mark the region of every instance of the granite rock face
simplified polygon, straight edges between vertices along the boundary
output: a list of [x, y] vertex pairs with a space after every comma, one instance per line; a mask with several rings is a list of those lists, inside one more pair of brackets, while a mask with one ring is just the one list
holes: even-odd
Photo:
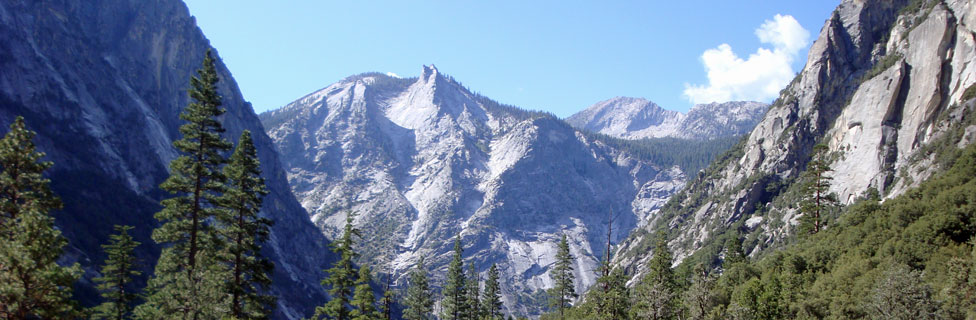
[[[158, 252], [148, 235], [157, 223], [152, 216], [159, 208], [158, 201], [166, 196], [157, 186], [168, 176], [167, 164], [178, 155], [170, 143], [179, 137], [178, 127], [184, 122], [177, 117], [188, 101], [189, 78], [200, 65], [205, 52], [210, 46], [181, 0], [139, 1], [115, 0], [69, 1], [27, 1], [14, 0], [0, 2], [0, 123], [6, 126], [16, 116], [23, 115], [29, 128], [38, 132], [37, 144], [55, 164], [50, 173], [54, 189], [66, 204], [64, 210], [55, 214], [57, 224], [70, 241], [66, 262], [79, 261], [87, 271], [80, 285], [81, 298], [87, 303], [95, 302], [91, 281], [104, 257], [99, 246], [107, 240], [114, 224], [135, 225], [134, 235], [143, 243], [137, 253], [149, 272]], [[262, 214], [275, 220], [266, 252], [276, 263], [273, 291], [280, 297], [276, 318], [299, 318], [325, 297], [318, 283], [328, 256], [324, 238], [308, 220], [307, 215], [291, 193], [276, 151], [249, 103], [245, 101], [230, 72], [218, 60], [219, 88], [227, 113], [220, 118], [227, 130], [225, 137], [234, 142], [245, 128], [252, 132], [270, 193], [265, 199]]]
[[[976, 67], [973, 63], [975, 36], [970, 22], [976, 14], [972, 1], [928, 1], [915, 10], [901, 10], [909, 1], [843, 1], [827, 21], [810, 50], [805, 68], [784, 91], [742, 145], [690, 183], [660, 215], [668, 218], [635, 233], [619, 247], [619, 262], [639, 275], [650, 255], [645, 252], [652, 227], [673, 230], [670, 244], [679, 262], [723, 233], [733, 231], [738, 221], [747, 221], [737, 232], [754, 234], [758, 240], [745, 249], [754, 254], [789, 237], [798, 216], [795, 205], [785, 198], [802, 172], [815, 144], [824, 142], [838, 159], [833, 164], [831, 191], [837, 194], [841, 204], [848, 204], [876, 189], [886, 198], [898, 195], [941, 169], [925, 147], [972, 120], [973, 102], [963, 99], [963, 93], [976, 82]], [[957, 146], [963, 146], [971, 141], [964, 133]]]
[[459, 234], [464, 244], [464, 261], [484, 273], [494, 263], [499, 267], [507, 314], [535, 315], [545, 303], [541, 291], [553, 285], [547, 272], [554, 262], [557, 242], [563, 233], [569, 236], [579, 293], [595, 282], [598, 261], [605, 256], [609, 215], [613, 211], [611, 242], [617, 243], [684, 184], [684, 174], [677, 168], [662, 168], [628, 152], [588, 136], [549, 114], [532, 112], [501, 105], [474, 94], [432, 66], [425, 66], [419, 78], [400, 79], [374, 73], [350, 77], [260, 116], [282, 154], [292, 189], [315, 223], [330, 238], [338, 237], [348, 214], [355, 214], [354, 224], [364, 232], [359, 246], [362, 261], [394, 275], [399, 285], [421, 256], [434, 271], [434, 285], [440, 286], [451, 256], [453, 240]]
[[687, 114], [664, 109], [653, 102], [639, 98], [618, 97], [599, 102], [567, 118], [566, 121], [577, 128], [625, 139], [657, 138], [668, 137], [701, 140], [707, 140], [742, 135], [749, 132], [762, 117], [768, 107], [765, 103], [740, 101], [694, 105]]

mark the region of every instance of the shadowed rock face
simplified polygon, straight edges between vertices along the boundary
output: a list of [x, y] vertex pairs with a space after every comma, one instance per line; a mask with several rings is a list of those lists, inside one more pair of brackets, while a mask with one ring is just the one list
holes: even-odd
[[[210, 46], [181, 1], [173, 0], [145, 1], [104, 0], [76, 1], [14, 1], [0, 2], [0, 41], [4, 47], [0, 52], [0, 121], [6, 126], [16, 115], [24, 115], [29, 128], [38, 132], [38, 146], [55, 164], [50, 174], [55, 191], [63, 198], [66, 210], [55, 214], [59, 227], [71, 242], [66, 260], [80, 262], [88, 270], [80, 285], [81, 298], [87, 303], [93, 303], [95, 295], [90, 280], [104, 258], [99, 245], [105, 242], [114, 224], [135, 225], [134, 235], [144, 244], [137, 253], [149, 272], [158, 252], [148, 237], [156, 223], [152, 216], [159, 208], [158, 201], [165, 196], [156, 186], [168, 176], [167, 163], [178, 155], [170, 143], [179, 137], [179, 113], [189, 100], [186, 93], [190, 76], [200, 66], [204, 53]], [[280, 297], [277, 318], [298, 318], [325, 296], [318, 285], [327, 252], [322, 235], [308, 221], [306, 213], [291, 194], [276, 151], [249, 104], [243, 98], [229, 71], [218, 61], [219, 89], [227, 112], [221, 119], [227, 130], [225, 137], [234, 142], [245, 128], [252, 132], [270, 192], [264, 202], [263, 214], [276, 220], [266, 252], [276, 261], [274, 292]]]
[[465, 264], [474, 264], [481, 273], [496, 263], [501, 273], [505, 305], [509, 313], [536, 314], [545, 303], [539, 292], [552, 286], [547, 272], [554, 262], [557, 239], [567, 233], [575, 260], [578, 293], [595, 282], [598, 260], [605, 256], [608, 214], [614, 209], [612, 242], [616, 243], [648, 216], [685, 182], [683, 173], [677, 168], [661, 168], [627, 152], [591, 139], [554, 116], [503, 106], [473, 94], [431, 66], [425, 67], [419, 78], [399, 79], [379, 74], [366, 74], [348, 78], [260, 116], [282, 154], [291, 186], [317, 226], [330, 238], [338, 237], [347, 214], [354, 213], [356, 226], [364, 231], [360, 245], [361, 259], [386, 272], [393, 271], [402, 285], [406, 272], [423, 256], [434, 271], [435, 285], [440, 285], [450, 258], [454, 237], [459, 234], [464, 242]]
[[[932, 2], [915, 11], [899, 11], [908, 1], [879, 1], [843, 1], [827, 21], [809, 52], [806, 67], [784, 91], [742, 145], [725, 160], [712, 164], [709, 177], [701, 176], [675, 197], [674, 205], [663, 208], [661, 215], [671, 217], [660, 224], [674, 230], [670, 244], [678, 261], [687, 257], [741, 220], [750, 221], [739, 231], [754, 234], [759, 240], [751, 250], [757, 252], [789, 237], [798, 216], [794, 204], [784, 200], [784, 193], [802, 172], [815, 143], [824, 143], [838, 159], [833, 165], [831, 189], [843, 204], [849, 204], [872, 189], [878, 189], [883, 197], [894, 197], [940, 170], [932, 155], [919, 152], [928, 144], [938, 139], [955, 127], [970, 123], [973, 104], [962, 99], [963, 92], [976, 82], [973, 29], [974, 4], [970, 1]], [[620, 247], [620, 262], [635, 271], [641, 270], [648, 259], [648, 228], [638, 231]], [[959, 146], [971, 142], [964, 136]], [[696, 204], [692, 199], [705, 199]]]
[[641, 98], [617, 97], [593, 105], [567, 118], [566, 121], [577, 128], [626, 139], [635, 139], [669, 137], [702, 140], [706, 140], [736, 136], [748, 133], [762, 117], [769, 105], [763, 103], [738, 101], [694, 105], [687, 114], [664, 109], [652, 102]]

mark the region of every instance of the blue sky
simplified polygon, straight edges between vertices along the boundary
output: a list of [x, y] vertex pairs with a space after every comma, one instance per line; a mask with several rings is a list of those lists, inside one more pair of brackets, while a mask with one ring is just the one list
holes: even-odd
[[368, 71], [391, 72], [404, 77], [418, 76], [423, 64], [433, 64], [471, 89], [501, 102], [535, 110], [546, 110], [564, 118], [598, 101], [618, 96], [644, 97], [672, 110], [685, 111], [696, 102], [749, 99], [767, 101], [805, 64], [807, 49], [838, 2], [818, 0], [666, 1], [455, 1], [185, 0], [197, 22], [232, 72], [244, 94], [258, 112], [276, 108], [348, 76]]

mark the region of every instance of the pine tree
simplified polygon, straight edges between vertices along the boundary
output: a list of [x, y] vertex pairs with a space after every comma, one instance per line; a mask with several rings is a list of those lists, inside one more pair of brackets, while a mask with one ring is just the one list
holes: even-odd
[[699, 264], [695, 267], [692, 284], [684, 294], [684, 300], [688, 306], [689, 319], [701, 320], [705, 319], [713, 306], [712, 295], [712, 291], [715, 286], [715, 278], [713, 274], [709, 273], [707, 268], [703, 264]]
[[222, 258], [233, 276], [227, 284], [228, 293], [231, 297], [231, 315], [238, 319], [265, 319], [269, 317], [276, 300], [274, 296], [260, 293], [272, 284], [269, 275], [273, 269], [273, 263], [261, 255], [261, 243], [267, 240], [272, 222], [268, 219], [259, 216], [263, 196], [267, 194], [255, 148], [249, 130], [244, 130], [227, 166], [223, 167], [223, 173], [227, 179], [227, 189], [219, 201], [225, 209], [217, 217], [221, 227], [220, 231], [226, 244]]
[[196, 76], [191, 78], [191, 89], [187, 92], [193, 100], [180, 115], [181, 119], [188, 122], [179, 128], [183, 138], [172, 143], [182, 154], [170, 163], [171, 176], [159, 186], [175, 196], [162, 200], [163, 209], [154, 216], [162, 224], [151, 233], [153, 240], [164, 247], [155, 267], [154, 277], [150, 281], [146, 303], [137, 309], [137, 314], [143, 318], [173, 317], [177, 314], [184, 319], [218, 318], [228, 312], [228, 301], [221, 283], [227, 277], [226, 270], [216, 258], [220, 247], [218, 236], [210, 222], [221, 210], [218, 199], [224, 191], [225, 177], [219, 169], [226, 161], [221, 154], [231, 149], [231, 144], [220, 136], [225, 130], [216, 118], [226, 112], [221, 107], [221, 98], [217, 91], [218, 77], [214, 60], [209, 49]]
[[434, 302], [432, 298], [433, 293], [429, 285], [428, 272], [425, 265], [423, 256], [421, 257], [415, 269], [411, 271], [407, 293], [404, 303], [405, 307], [403, 318], [409, 320], [427, 320], [432, 319]]
[[633, 309], [635, 319], [651, 319], [655, 320], [668, 319], [676, 319], [679, 313], [678, 285], [671, 267], [672, 255], [668, 247], [666, 236], [662, 232], [658, 237], [654, 254], [649, 264], [649, 272], [642, 279], [635, 289]]
[[[594, 295], [599, 319], [608, 320], [623, 320], [628, 319], [630, 306], [629, 292], [626, 286], [626, 277], [620, 268], [614, 268], [610, 271], [605, 271], [603, 276], [597, 279], [597, 287], [591, 291]], [[603, 263], [602, 269], [612, 268], [609, 264]]]
[[551, 270], [550, 275], [554, 283], [554, 287], [548, 290], [550, 307], [558, 308], [560, 320], [564, 317], [564, 310], [570, 307], [572, 302], [577, 296], [575, 290], [573, 270], [573, 265], [574, 258], [571, 254], [567, 238], [564, 233], [557, 247], [556, 261], [555, 265]]
[[804, 193], [804, 197], [800, 205], [800, 212], [804, 214], [801, 219], [801, 230], [811, 233], [817, 233], [822, 229], [825, 221], [823, 216], [829, 207], [837, 203], [836, 196], [829, 192], [831, 177], [827, 174], [832, 171], [830, 166], [832, 161], [830, 156], [828, 146], [821, 144], [817, 144], [813, 149], [812, 157], [807, 164], [807, 168], [803, 175], [806, 182], [802, 186]]
[[132, 238], [128, 231], [134, 228], [130, 226], [115, 225], [114, 228], [118, 233], [110, 236], [110, 243], [102, 246], [107, 256], [105, 263], [101, 270], [102, 276], [94, 279], [102, 296], [105, 301], [94, 309], [93, 319], [127, 319], [132, 309], [132, 304], [138, 297], [136, 291], [131, 288], [133, 279], [131, 278], [141, 275], [136, 259], [133, 255], [133, 250], [141, 244]]
[[481, 308], [486, 316], [486, 319], [491, 320], [501, 319], [503, 316], [501, 312], [502, 305], [501, 296], [501, 292], [499, 282], [499, 272], [496, 265], [494, 263], [489, 269], [487, 278], [485, 284], [485, 288], [481, 302], [482, 306]]
[[387, 275], [387, 280], [383, 296], [381, 300], [379, 312], [381, 315], [381, 319], [392, 320], [393, 316], [393, 308], [395, 301], [395, 294], [390, 284], [393, 274]]
[[469, 267], [466, 283], [466, 297], [467, 307], [465, 319], [474, 320], [480, 320], [483, 316], [480, 303], [481, 302], [480, 291], [480, 277], [472, 263]]
[[335, 263], [332, 268], [325, 271], [330, 275], [322, 281], [322, 285], [326, 285], [330, 287], [329, 291], [330, 299], [325, 305], [316, 308], [312, 319], [319, 319], [323, 317], [338, 320], [351, 320], [350, 311], [348, 307], [355, 285], [356, 272], [353, 266], [353, 261], [357, 255], [353, 249], [354, 242], [353, 237], [357, 237], [361, 236], [358, 229], [353, 228], [352, 224], [354, 215], [351, 212], [347, 217], [342, 238], [337, 242], [332, 243], [333, 251], [340, 256], [340, 260]]
[[0, 141], [0, 214], [0, 319], [72, 318], [78, 317], [80, 311], [76, 303], [71, 300], [72, 284], [80, 275], [80, 269], [77, 264], [70, 267], [59, 266], [57, 262], [67, 242], [54, 226], [54, 220], [48, 212], [61, 208], [61, 202], [49, 188], [49, 180], [43, 177], [43, 172], [52, 166], [51, 162], [41, 161], [45, 154], [37, 151], [33, 142], [34, 132], [27, 129], [23, 117], [17, 117], [10, 126], [10, 130]]
[[465, 280], [462, 257], [463, 249], [461, 244], [460, 235], [455, 238], [453, 259], [448, 268], [447, 281], [443, 289], [443, 294], [444, 298], [441, 303], [442, 309], [440, 318], [443, 320], [461, 320], [467, 311]]
[[352, 320], [367, 320], [378, 319], [382, 318], [375, 306], [375, 297], [370, 286], [372, 279], [368, 265], [362, 265], [359, 270], [355, 290], [353, 295], [353, 299], [350, 303], [354, 308], [350, 314]]

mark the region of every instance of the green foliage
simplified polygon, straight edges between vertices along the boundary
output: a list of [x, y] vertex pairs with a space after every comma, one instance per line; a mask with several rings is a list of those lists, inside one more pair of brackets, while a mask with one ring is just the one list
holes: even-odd
[[335, 263], [330, 269], [326, 270], [328, 277], [322, 280], [322, 285], [329, 286], [330, 299], [322, 306], [316, 307], [315, 312], [312, 319], [319, 319], [323, 317], [339, 320], [351, 320], [351, 313], [348, 307], [350, 303], [350, 297], [353, 293], [357, 274], [352, 262], [357, 256], [353, 249], [354, 243], [353, 237], [360, 237], [360, 231], [352, 226], [354, 214], [347, 214], [343, 235], [339, 240], [331, 244], [333, 252], [340, 256], [340, 260]]
[[393, 316], [393, 310], [396, 298], [395, 293], [390, 286], [390, 282], [393, 275], [388, 275], [387, 280], [386, 287], [384, 291], [383, 296], [380, 303], [378, 311], [380, 315], [380, 319], [392, 320]]
[[659, 233], [654, 255], [648, 265], [649, 271], [634, 288], [632, 315], [633, 319], [653, 319], [657, 320], [670, 319], [677, 319], [680, 313], [679, 287], [673, 271], [671, 267], [672, 255], [667, 245], [667, 240], [664, 233]]
[[227, 161], [220, 154], [231, 149], [231, 144], [220, 136], [225, 131], [217, 118], [225, 112], [221, 107], [221, 98], [217, 91], [218, 76], [212, 55], [208, 49], [201, 69], [197, 70], [197, 76], [191, 78], [191, 88], [188, 92], [193, 100], [179, 116], [187, 123], [179, 128], [182, 138], [172, 143], [182, 154], [170, 163], [171, 176], [159, 186], [175, 196], [162, 201], [163, 209], [154, 216], [162, 224], [153, 231], [153, 240], [164, 247], [155, 268], [154, 276], [149, 283], [149, 294], [145, 303], [135, 311], [142, 318], [156, 319], [180, 314], [185, 318], [217, 318], [227, 313], [228, 302], [223, 292], [222, 280], [226, 278], [226, 269], [218, 260], [220, 240], [211, 221], [220, 214], [220, 196], [224, 190], [225, 175], [218, 168]]
[[641, 159], [663, 167], [677, 166], [688, 174], [695, 173], [706, 167], [715, 160], [717, 156], [728, 150], [742, 137], [737, 136], [721, 138], [710, 140], [698, 140], [674, 138], [648, 138], [637, 140], [621, 139], [602, 134], [586, 132], [586, 138], [599, 141], [617, 149], [622, 149]]
[[463, 249], [459, 234], [454, 241], [454, 253], [453, 258], [448, 267], [447, 280], [442, 292], [444, 297], [441, 303], [442, 310], [440, 317], [442, 319], [458, 320], [463, 318], [467, 311], [468, 306], [466, 293], [465, 278], [462, 259]]
[[423, 256], [421, 257], [417, 265], [411, 272], [409, 278], [409, 284], [404, 304], [405, 308], [403, 318], [409, 320], [428, 320], [433, 319], [433, 310], [434, 302], [432, 298], [433, 293], [429, 285], [428, 272], [425, 265]]
[[916, 319], [937, 319], [938, 305], [933, 298], [932, 288], [924, 282], [922, 272], [910, 268], [901, 264], [894, 264], [888, 268], [876, 285], [873, 290], [872, 298], [869, 302], [869, 310], [879, 317], [885, 319], [909, 320]]
[[0, 141], [0, 210], [0, 319], [54, 319], [80, 317], [80, 309], [71, 299], [71, 285], [80, 275], [80, 269], [77, 264], [70, 267], [62, 267], [56, 264], [67, 242], [54, 227], [54, 220], [48, 212], [61, 208], [61, 202], [49, 189], [49, 180], [43, 177], [43, 172], [52, 166], [51, 162], [41, 161], [45, 154], [37, 151], [33, 142], [34, 132], [27, 129], [23, 117], [18, 117], [10, 126], [10, 130]]
[[94, 309], [93, 319], [125, 319], [129, 318], [133, 303], [137, 298], [136, 292], [132, 287], [132, 278], [141, 275], [136, 259], [133, 255], [133, 251], [140, 243], [134, 240], [128, 231], [134, 227], [128, 226], [115, 225], [114, 229], [119, 233], [111, 235], [110, 243], [102, 246], [108, 257], [101, 271], [102, 276], [94, 279], [97, 284], [97, 288], [105, 301]]
[[503, 315], [501, 311], [502, 306], [501, 295], [501, 290], [499, 282], [499, 272], [496, 265], [493, 263], [488, 272], [488, 276], [486, 280], [483, 296], [481, 302], [481, 307], [487, 320], [496, 320], [501, 319]]
[[359, 270], [356, 282], [355, 290], [351, 304], [354, 308], [350, 314], [352, 320], [366, 320], [381, 319], [381, 315], [375, 306], [375, 297], [370, 285], [372, 279], [368, 265], [362, 265]]
[[244, 130], [228, 163], [223, 169], [223, 173], [227, 180], [227, 188], [218, 201], [226, 210], [220, 211], [216, 218], [220, 223], [220, 232], [226, 245], [223, 249], [222, 261], [231, 272], [232, 277], [226, 286], [231, 298], [231, 315], [238, 319], [264, 319], [269, 317], [275, 303], [275, 296], [260, 293], [266, 291], [271, 284], [270, 274], [274, 266], [272, 262], [261, 255], [261, 244], [267, 240], [272, 221], [259, 215], [263, 198], [268, 192], [261, 174], [260, 164], [249, 130]]
[[565, 309], [570, 307], [573, 300], [578, 297], [575, 291], [575, 279], [573, 273], [573, 264], [574, 258], [571, 254], [567, 238], [565, 234], [563, 234], [560, 241], [557, 246], [556, 262], [554, 266], [550, 271], [550, 276], [553, 280], [554, 284], [547, 292], [549, 296], [549, 307], [555, 307], [561, 318], [564, 314]]
[[716, 298], [713, 293], [715, 287], [716, 277], [703, 264], [698, 264], [695, 268], [691, 284], [681, 297], [687, 312], [688, 319], [701, 320], [707, 318], [711, 310], [717, 303]]
[[786, 249], [766, 255], [763, 259], [751, 262], [726, 263], [725, 270], [712, 291], [715, 298], [710, 314], [725, 314], [750, 318], [865, 318], [870, 316], [903, 314], [913, 318], [932, 316], [936, 312], [944, 318], [963, 319], [975, 305], [970, 293], [976, 292], [976, 280], [972, 279], [974, 245], [966, 242], [976, 236], [976, 146], [968, 146], [950, 170], [899, 196], [881, 203], [874, 196], [864, 199], [848, 207], [839, 220], [828, 229], [801, 239]]
[[826, 211], [838, 203], [835, 195], [829, 193], [831, 177], [828, 175], [832, 170], [830, 166], [832, 162], [828, 147], [822, 144], [818, 144], [814, 146], [811, 158], [807, 163], [807, 167], [802, 176], [804, 183], [800, 184], [803, 191], [803, 198], [800, 204], [800, 208], [799, 212], [802, 213], [800, 229], [806, 233], [817, 233], [823, 228], [826, 222], [824, 218]]
[[961, 98], [962, 101], [967, 101], [971, 99], [976, 98], [976, 84], [973, 84], [966, 88]]
[[471, 320], [482, 320], [484, 312], [481, 308], [480, 285], [480, 277], [473, 264], [470, 264], [466, 280], [465, 288], [466, 292], [466, 297], [465, 301], [467, 305], [465, 314], [463, 318]]
[[595, 315], [600, 319], [624, 320], [629, 318], [630, 300], [630, 295], [626, 283], [627, 279], [621, 268], [615, 268], [608, 272], [604, 271], [611, 265], [605, 264], [602, 266], [604, 275], [597, 279], [596, 287], [590, 290], [593, 292], [592, 299], [595, 305]]
[[976, 318], [976, 243], [970, 242], [972, 248], [971, 253], [968, 257], [962, 256], [953, 257], [949, 262], [948, 267], [946, 284], [942, 292], [945, 303], [943, 307], [944, 313], [944, 318], [953, 319], [972, 319]]
[[864, 73], [860, 79], [860, 83], [862, 83], [873, 78], [894, 66], [894, 65], [900, 61], [904, 57], [899, 53], [892, 53], [884, 56], [876, 62], [874, 64], [871, 69]]

